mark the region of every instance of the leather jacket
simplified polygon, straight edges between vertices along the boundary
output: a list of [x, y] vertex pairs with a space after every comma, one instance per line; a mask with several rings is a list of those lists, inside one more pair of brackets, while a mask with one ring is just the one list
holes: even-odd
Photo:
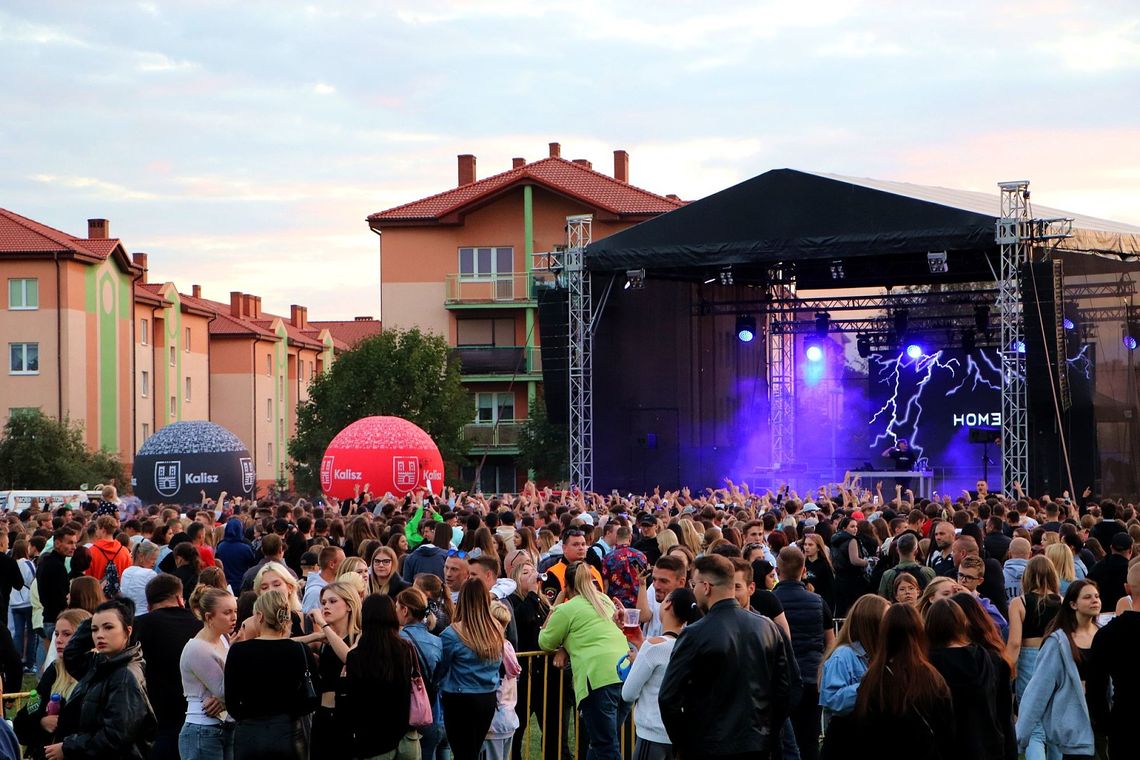
[[744, 610], [732, 598], [715, 603], [700, 621], [684, 629], [675, 646], [659, 694], [661, 717], [674, 747], [685, 757], [704, 757], [769, 751], [778, 737], [793, 701], [794, 662], [783, 633], [771, 620]]
[[122, 760], [142, 760], [146, 758], [155, 735], [156, 721], [145, 689], [144, 664], [139, 644], [135, 644], [109, 657], [95, 654], [89, 669], [72, 694], [69, 707], [78, 707], [77, 726], [63, 741], [65, 758], [118, 758]]

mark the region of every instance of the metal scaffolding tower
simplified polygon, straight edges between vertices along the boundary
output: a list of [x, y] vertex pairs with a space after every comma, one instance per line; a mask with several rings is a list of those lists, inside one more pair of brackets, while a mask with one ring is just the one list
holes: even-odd
[[[796, 441], [794, 335], [793, 331], [781, 329], [783, 320], [794, 319], [794, 312], [769, 309], [766, 314], [767, 327], [766, 332], [768, 354], [771, 460], [771, 467], [779, 468], [789, 464], [795, 460]], [[791, 274], [783, 265], [770, 269], [769, 292], [772, 302], [794, 303], [795, 287]]]
[[1001, 394], [1001, 428], [1002, 488], [1009, 491], [1015, 482], [1027, 486], [1029, 461], [1027, 391], [1020, 277], [1022, 265], [1028, 261], [1030, 249], [1029, 230], [1029, 181], [999, 182], [1001, 193], [1001, 214], [996, 224], [995, 241], [1000, 245], [1000, 270], [998, 280], [997, 314], [999, 323], [1000, 349], [1003, 379]]
[[592, 360], [594, 317], [590, 275], [585, 264], [585, 248], [591, 242], [592, 226], [592, 215], [567, 216], [567, 251], [551, 255], [563, 259], [560, 264], [567, 283], [569, 318], [569, 454], [570, 482], [585, 492], [593, 491], [593, 451]]

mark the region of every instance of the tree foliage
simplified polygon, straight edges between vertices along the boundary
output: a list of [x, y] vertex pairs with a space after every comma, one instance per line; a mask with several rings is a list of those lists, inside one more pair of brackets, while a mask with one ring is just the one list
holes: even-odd
[[117, 455], [103, 450], [92, 451], [87, 448], [81, 426], [71, 424], [68, 420], [58, 421], [37, 410], [13, 415], [6, 422], [0, 442], [0, 488], [30, 490], [76, 488], [85, 483], [90, 485], [115, 483], [121, 487], [124, 482], [124, 468]]
[[569, 476], [569, 439], [568, 426], [552, 423], [547, 414], [543, 398], [539, 397], [529, 405], [528, 418], [519, 432], [519, 451], [518, 462], [523, 468], [534, 471], [536, 480], [541, 483], [553, 484], [565, 481]]
[[379, 335], [366, 339], [338, 357], [329, 371], [316, 377], [309, 387], [309, 399], [298, 406], [297, 434], [288, 445], [297, 492], [315, 494], [320, 490], [319, 474], [321, 459], [330, 441], [343, 428], [361, 418], [377, 415], [393, 415], [409, 420], [424, 429], [439, 447], [449, 477], [455, 476], [467, 450], [462, 427], [473, 419], [472, 402], [461, 384], [459, 361], [450, 359], [450, 349], [442, 337], [413, 328], [409, 330], [387, 329]]

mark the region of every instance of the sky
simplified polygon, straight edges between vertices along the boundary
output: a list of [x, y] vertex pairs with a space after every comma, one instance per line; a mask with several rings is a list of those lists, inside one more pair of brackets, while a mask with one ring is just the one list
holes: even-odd
[[0, 71], [6, 90], [0, 114], [0, 206], [82, 237], [89, 217], [106, 217], [129, 251], [149, 253], [150, 280], [202, 285], [206, 296], [225, 301], [232, 289], [261, 295], [266, 311], [287, 314], [290, 302], [308, 305], [311, 320], [379, 314], [378, 242], [364, 220], [368, 214], [454, 187], [457, 153], [476, 154], [479, 178], [509, 169], [512, 156], [541, 159], [555, 140], [566, 158], [585, 158], [609, 172], [614, 148], [628, 149], [632, 184], [693, 200], [773, 168], [786, 167], [994, 192], [997, 181], [1029, 178], [1036, 203], [1140, 225], [1140, 4], [1134, 0], [958, 2], [822, 0], [604, 2], [600, 0], [356, 2], [67, 2], [7, 0], [0, 7]]

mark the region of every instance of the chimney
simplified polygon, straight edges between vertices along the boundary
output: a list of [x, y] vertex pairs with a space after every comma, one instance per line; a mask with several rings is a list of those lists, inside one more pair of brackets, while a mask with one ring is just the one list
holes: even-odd
[[109, 221], [106, 219], [88, 219], [88, 239], [109, 239]]
[[138, 252], [131, 255], [134, 264], [142, 269], [142, 275], [139, 281], [142, 285], [147, 283], [148, 257], [146, 253]]
[[550, 142], [549, 145], [549, 157], [561, 157], [560, 143], [556, 142]]
[[512, 169], [517, 169], [522, 167], [526, 164], [525, 158], [521, 157], [516, 157], [512, 159]]
[[629, 183], [629, 155], [627, 151], [623, 150], [614, 150], [614, 171], [613, 175], [615, 179], [623, 183]]
[[592, 168], [592, 164], [589, 160], [585, 159], [573, 159], [572, 163], [588, 168]]
[[472, 184], [476, 181], [476, 156], [469, 154], [463, 154], [458, 156], [458, 186], [461, 187]]
[[290, 306], [290, 321], [293, 326], [299, 329], [308, 329], [307, 316], [307, 308], [296, 304]]
[[250, 316], [255, 319], [260, 319], [262, 315], [261, 308], [261, 297], [255, 296], [251, 296], [251, 304], [252, 308]]
[[201, 286], [195, 283], [192, 287], [192, 297], [197, 298], [201, 298], [201, 292], [202, 294]]
[[356, 316], [354, 319], [355, 322], [368, 322], [375, 321], [373, 316]]
[[243, 306], [245, 297], [241, 291], [231, 291], [230, 296], [230, 314], [232, 317], [239, 318], [243, 317]]

